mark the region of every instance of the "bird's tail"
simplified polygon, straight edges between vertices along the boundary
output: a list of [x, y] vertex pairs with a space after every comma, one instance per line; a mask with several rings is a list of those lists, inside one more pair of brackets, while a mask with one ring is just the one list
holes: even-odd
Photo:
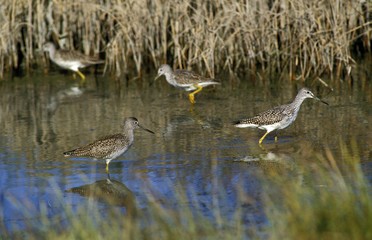
[[97, 58], [93, 58], [89, 59], [90, 64], [101, 64], [105, 63], [105, 60], [104, 60]]
[[76, 150], [70, 150], [72, 151], [67, 151], [63, 153], [65, 157], [73, 156], [74, 155], [74, 151]]
[[250, 122], [249, 119], [241, 119], [239, 120], [233, 121], [232, 123], [235, 127], [240, 128], [245, 128], [250, 127], [255, 128], [253, 127], [258, 127], [258, 125]]
[[105, 60], [98, 60], [93, 63], [95, 64], [101, 64], [105, 63]]
[[242, 120], [236, 120], [232, 122], [232, 125], [239, 128], [246, 127], [242, 125], [244, 125], [244, 124]]

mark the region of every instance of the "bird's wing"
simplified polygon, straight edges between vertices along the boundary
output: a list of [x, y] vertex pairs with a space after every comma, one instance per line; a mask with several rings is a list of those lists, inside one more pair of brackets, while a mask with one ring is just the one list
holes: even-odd
[[99, 139], [83, 147], [78, 148], [74, 150], [73, 150], [71, 155], [80, 156], [91, 157], [101, 159], [109, 158], [108, 157], [113, 151], [117, 150], [118, 146], [122, 146], [123, 145], [128, 144], [129, 140], [127, 138], [123, 138], [121, 134], [116, 134]]
[[283, 118], [284, 116], [289, 115], [287, 114], [285, 105], [281, 105], [281, 106], [276, 107], [265, 111], [260, 113], [253, 117], [249, 119], [250, 121], [250, 123], [260, 125], [269, 125], [280, 122]]
[[56, 53], [57, 54], [58, 54], [60, 58], [67, 60], [77, 60], [79, 61], [85, 66], [96, 64], [104, 63], [104, 61], [96, 57], [86, 55], [80, 52], [76, 51], [61, 50]]
[[192, 71], [177, 69], [179, 70], [175, 70], [174, 72], [176, 76], [177, 77], [181, 79], [186, 79], [191, 83], [198, 83], [208, 81], [214, 81], [213, 79], [204, 77]]

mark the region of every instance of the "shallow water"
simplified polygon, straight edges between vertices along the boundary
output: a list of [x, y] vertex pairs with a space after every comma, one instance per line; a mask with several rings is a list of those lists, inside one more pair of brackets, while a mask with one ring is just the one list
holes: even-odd
[[[339, 81], [331, 85], [334, 91], [328, 89], [315, 80], [310, 86], [314, 93], [329, 103], [329, 107], [310, 98], [304, 102], [296, 121], [292, 126], [279, 132], [279, 140], [276, 144], [272, 133], [264, 141], [263, 148], [259, 148], [258, 141], [265, 131], [254, 129], [239, 129], [231, 126], [231, 122], [242, 117], [248, 117], [274, 106], [290, 102], [302, 86], [301, 82], [295, 83], [286, 82], [274, 85], [258, 81], [252, 82], [244, 81], [236, 82], [222, 81], [222, 85], [205, 89], [196, 96], [196, 104], [192, 108], [185, 93], [168, 85], [164, 79], [152, 83], [153, 76], [146, 76], [143, 80], [115, 81], [107, 77], [88, 75], [86, 84], [82, 86], [68, 74], [53, 73], [49, 75], [39, 74], [23, 78], [6, 79], [0, 82], [0, 180], [1, 228], [10, 231], [24, 228], [27, 221], [35, 218], [35, 225], [43, 214], [52, 217], [63, 213], [63, 205], [69, 204], [73, 206], [88, 200], [83, 196], [65, 190], [107, 179], [104, 162], [83, 158], [64, 158], [63, 152], [88, 143], [100, 137], [119, 132], [124, 117], [135, 116], [143, 126], [154, 131], [153, 135], [139, 129], [135, 131], [135, 142], [129, 151], [110, 163], [110, 179], [119, 183], [118, 188], [128, 188], [133, 194], [139, 207], [146, 208], [146, 196], [151, 190], [157, 201], [177, 205], [174, 189], [179, 189], [196, 199], [196, 205], [190, 201], [189, 205], [200, 210], [207, 216], [214, 217], [218, 214], [228, 216], [233, 214], [238, 204], [242, 204], [244, 221], [248, 225], [266, 223], [260, 198], [261, 189], [259, 177], [268, 168], [276, 168], [280, 163], [293, 169], [298, 162], [312, 162], [317, 153], [323, 153], [325, 148], [330, 148], [337, 158], [340, 154], [340, 140], [349, 143], [355, 139], [359, 147], [363, 168], [368, 178], [372, 180], [371, 137], [371, 84], [368, 75], [372, 73], [370, 65], [354, 74], [355, 82]], [[250, 197], [239, 199], [237, 191], [238, 186]], [[104, 209], [110, 206], [103, 203], [99, 206]]]

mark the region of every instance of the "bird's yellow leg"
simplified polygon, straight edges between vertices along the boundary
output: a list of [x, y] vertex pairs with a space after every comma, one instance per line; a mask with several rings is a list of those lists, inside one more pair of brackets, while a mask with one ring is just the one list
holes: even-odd
[[259, 145], [263, 144], [262, 143], [262, 142], [269, 132], [266, 132], [261, 138], [259, 141]]
[[109, 174], [109, 163], [106, 163], [106, 173]]
[[189, 101], [193, 104], [195, 103], [194, 96], [195, 94], [199, 92], [203, 89], [202, 87], [198, 85], [194, 85], [197, 89], [193, 92], [189, 94]]
[[83, 73], [82, 73], [78, 70], [75, 72], [81, 77], [83, 81], [85, 81], [85, 77]]

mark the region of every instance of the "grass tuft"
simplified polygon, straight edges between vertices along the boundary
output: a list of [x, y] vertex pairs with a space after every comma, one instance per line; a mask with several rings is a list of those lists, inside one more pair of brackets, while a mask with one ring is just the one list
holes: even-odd
[[360, 162], [356, 145], [350, 147], [341, 143], [342, 157], [336, 160], [330, 151], [326, 150], [324, 156], [319, 157], [320, 164], [311, 163], [310, 166], [303, 166], [302, 171], [307, 172], [311, 171], [311, 177], [300, 178], [297, 182], [292, 178], [280, 178], [276, 176], [271, 179], [266, 187], [265, 193], [266, 211], [270, 224], [267, 230], [270, 234], [270, 239], [370, 239], [372, 236], [372, 230], [370, 226], [372, 222], [372, 199], [370, 186], [364, 176], [360, 166]]

